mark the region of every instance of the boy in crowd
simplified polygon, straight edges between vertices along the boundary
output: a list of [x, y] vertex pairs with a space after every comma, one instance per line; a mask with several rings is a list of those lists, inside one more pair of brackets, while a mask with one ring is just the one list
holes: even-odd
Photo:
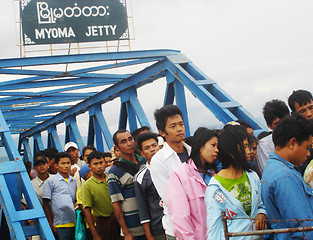
[[[270, 101], [266, 102], [263, 108], [263, 115], [267, 125], [269, 129], [274, 130], [280, 120], [287, 116], [289, 116], [289, 111], [288, 107], [285, 102], [282, 101], [277, 99], [275, 99]], [[267, 159], [270, 153], [274, 151], [275, 147], [272, 139], [272, 135], [270, 134], [259, 141], [257, 148], [257, 160], [258, 166], [261, 172], [262, 173], [266, 164]]]
[[170, 176], [175, 169], [187, 160], [191, 150], [190, 146], [184, 143], [185, 135], [185, 127], [182, 112], [176, 105], [167, 105], [157, 110], [156, 110], [154, 114], [159, 134], [166, 139], [162, 149], [161, 149], [152, 157], [150, 170], [152, 179], [157, 191], [163, 202], [164, 214], [162, 221], [164, 229], [168, 239], [175, 239], [174, 235], [172, 222], [170, 220], [170, 215], [168, 211], [166, 198], [167, 194], [167, 187]]
[[164, 231], [162, 224], [163, 211], [161, 199], [158, 194], [152, 181], [150, 173], [150, 165], [151, 159], [155, 153], [159, 150], [157, 134], [149, 132], [142, 134], [138, 136], [137, 141], [137, 145], [140, 151], [141, 155], [147, 159], [147, 163], [145, 167], [136, 174], [134, 184], [137, 202], [138, 204], [140, 220], [143, 226], [148, 240], [152, 239], [159, 240], [164, 240], [166, 239]]
[[74, 204], [76, 200], [76, 182], [74, 178], [69, 175], [71, 167], [71, 158], [69, 154], [65, 152], [61, 152], [55, 155], [55, 163], [58, 170], [57, 174], [50, 177], [45, 181], [43, 189], [43, 208], [50, 226], [54, 235], [60, 239], [65, 240], [71, 240], [75, 239], [75, 226], [76, 218], [74, 208]]
[[82, 160], [87, 164], [88, 164], [88, 160], [87, 159], [90, 153], [97, 150], [96, 149], [95, 147], [91, 145], [88, 145], [84, 147], [82, 151], [82, 154], [80, 158]]
[[57, 169], [55, 165], [55, 156], [58, 152], [58, 150], [54, 148], [48, 148], [44, 150], [44, 155], [48, 158], [49, 172], [51, 174], [55, 174], [57, 173]]
[[[302, 165], [306, 160], [309, 153], [309, 149], [312, 143], [313, 126], [311, 121], [298, 114], [292, 115], [281, 120], [273, 132], [273, 141], [275, 146], [275, 150], [269, 157], [262, 176], [261, 193], [268, 215], [268, 220], [276, 220], [269, 223], [273, 229], [290, 228], [296, 228], [308, 226], [312, 226], [313, 222], [301, 219], [313, 219], [313, 190], [307, 186], [297, 168]], [[313, 232], [296, 232], [294, 233], [287, 233], [277, 234], [273, 237], [277, 240], [284, 239], [303, 239], [304, 234], [307, 239], [313, 239]], [[301, 221], [287, 221], [296, 219], [297, 218]]]
[[293, 113], [296, 112], [300, 113], [302, 115], [307, 119], [312, 119], [313, 117], [313, 102], [312, 95], [309, 91], [305, 90], [296, 90], [298, 91], [293, 91], [293, 93], [289, 96], [288, 100], [288, 104]]
[[[288, 104], [293, 113], [297, 112], [303, 116], [307, 119], [313, 119], [313, 102], [312, 95], [309, 91], [305, 90], [296, 90], [298, 91], [293, 91], [293, 93], [289, 96], [288, 100]], [[304, 174], [305, 170], [312, 159], [312, 148], [310, 149], [311, 153], [307, 159], [300, 168], [300, 171], [302, 175]]]
[[[84, 184], [81, 189], [82, 201], [83, 206], [86, 219], [93, 237], [93, 239], [111, 240], [115, 240], [119, 239], [120, 233], [120, 229], [115, 217], [111, 200], [109, 189], [107, 176], [104, 172], [107, 165], [103, 157], [103, 153], [96, 151], [94, 151], [89, 154], [88, 158], [88, 164], [93, 174]], [[94, 218], [95, 216], [96, 227], [94, 226]]]
[[146, 160], [134, 153], [135, 149], [135, 143], [131, 134], [126, 129], [120, 129], [114, 133], [113, 138], [114, 145], [121, 151], [121, 158], [115, 162], [113, 167], [110, 169], [108, 178], [109, 188], [114, 210], [115, 215], [121, 227], [125, 240], [134, 239], [139, 240], [146, 239], [144, 230], [140, 222], [134, 187], [134, 175], [146, 164]]
[[139, 128], [138, 128], [131, 133], [132, 137], [133, 136], [135, 143], [137, 143], [137, 140], [138, 136], [144, 133], [150, 132], [150, 128], [147, 126], [143, 126]]
[[38, 175], [36, 178], [31, 181], [35, 191], [39, 199], [41, 204], [43, 204], [43, 197], [42, 199], [43, 192], [43, 188], [44, 182], [48, 179], [50, 175], [48, 172], [49, 167], [48, 162], [46, 157], [42, 155], [43, 156], [36, 156], [34, 159], [34, 169], [37, 171]]

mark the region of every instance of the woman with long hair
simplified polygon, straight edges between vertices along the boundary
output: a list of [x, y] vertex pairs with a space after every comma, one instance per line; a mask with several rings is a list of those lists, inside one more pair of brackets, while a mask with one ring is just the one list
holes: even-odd
[[192, 139], [192, 149], [189, 160], [174, 171], [170, 177], [167, 192], [167, 199], [168, 207], [176, 239], [181, 239], [186, 240], [190, 239], [197, 240], [201, 240], [206, 239], [207, 224], [206, 223], [206, 206], [204, 200], [205, 191], [210, 180], [216, 173], [220, 169], [216, 161], [218, 151], [217, 147], [218, 141], [218, 132], [200, 126], [196, 131]]
[[[222, 170], [215, 176], [211, 180], [205, 194], [205, 200], [207, 207], [207, 239], [215, 239], [213, 240], [225, 239], [221, 214], [223, 210], [228, 218], [227, 223], [229, 232], [234, 232], [251, 231], [254, 223], [257, 230], [264, 229], [266, 214], [264, 205], [261, 199], [260, 186], [260, 180], [257, 174], [249, 167], [248, 157], [250, 154], [250, 149], [247, 132], [245, 128], [241, 126], [226, 125], [219, 135], [218, 141], [218, 147], [219, 151], [218, 158], [222, 165]], [[256, 239], [251, 236], [238, 237], [235, 239]], [[256, 219], [255, 222], [251, 219]]]

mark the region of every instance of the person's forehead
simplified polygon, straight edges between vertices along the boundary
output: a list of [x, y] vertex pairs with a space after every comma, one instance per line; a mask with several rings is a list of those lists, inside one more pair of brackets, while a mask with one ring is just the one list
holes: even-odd
[[181, 122], [183, 121], [182, 117], [178, 114], [172, 116], [170, 116], [167, 118], [166, 125], [169, 125], [174, 123]]
[[97, 163], [105, 160], [103, 158], [102, 156], [100, 159], [96, 158], [93, 158], [90, 163]]
[[66, 157], [61, 157], [59, 160], [59, 162], [65, 162], [70, 161], [70, 158]]
[[148, 139], [142, 142], [142, 147], [143, 147], [151, 145], [155, 143], [157, 144], [157, 141], [155, 139], [151, 138], [152, 139]]
[[72, 151], [79, 150], [74, 147], [69, 147], [67, 151]]
[[127, 138], [132, 137], [130, 133], [129, 132], [126, 132], [122, 133], [118, 133], [117, 136], [117, 140], [120, 141], [124, 140], [125, 139], [129, 139]]
[[300, 108], [305, 107], [309, 105], [313, 105], [313, 101], [311, 98], [311, 101], [305, 103], [300, 105], [298, 102], [295, 102], [295, 107], [296, 107]]

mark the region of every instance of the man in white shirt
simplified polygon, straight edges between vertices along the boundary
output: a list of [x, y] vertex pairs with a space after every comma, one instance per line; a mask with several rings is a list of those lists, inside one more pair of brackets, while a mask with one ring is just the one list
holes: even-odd
[[43, 204], [42, 193], [43, 195], [43, 185], [46, 179], [48, 179], [50, 175], [48, 172], [49, 167], [48, 162], [46, 157], [42, 155], [41, 155], [34, 157], [34, 169], [37, 171], [38, 175], [36, 178], [31, 181], [37, 195], [39, 199], [41, 204]]
[[165, 231], [167, 239], [175, 239], [172, 222], [170, 221], [170, 217], [167, 206], [167, 188], [169, 177], [176, 168], [188, 159], [191, 149], [188, 145], [183, 142], [185, 135], [185, 127], [181, 110], [175, 105], [168, 105], [156, 110], [154, 114], [159, 134], [166, 139], [163, 148], [154, 155], [151, 160], [151, 177], [159, 195], [163, 201], [164, 215], [162, 221]]

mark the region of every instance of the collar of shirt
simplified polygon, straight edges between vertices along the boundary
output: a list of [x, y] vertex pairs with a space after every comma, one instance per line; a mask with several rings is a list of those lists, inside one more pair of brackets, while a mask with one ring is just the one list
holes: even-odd
[[104, 174], [106, 178], [106, 180], [105, 181], [101, 180], [100, 180], [96, 178], [92, 175], [90, 179], [91, 179], [95, 182], [99, 184], [102, 183], [106, 183], [108, 178], [107, 179], [107, 175], [105, 174]]
[[[38, 186], [41, 187], [45, 181], [42, 180], [37, 176], [33, 181], [38, 183]], [[48, 173], [48, 179], [50, 177], [50, 173]]]
[[[177, 153], [167, 144], [169, 143], [165, 142], [162, 149], [165, 149], [163, 150], [164, 152], [164, 156], [166, 159], [170, 157], [172, 154]], [[191, 147], [184, 142], [183, 141], [183, 145], [186, 149], [189, 156], [191, 149]]]
[[187, 173], [188, 173], [191, 178], [193, 176], [195, 180], [202, 184], [202, 185], [206, 186], [206, 184], [197, 168], [193, 160], [192, 159], [188, 159], [186, 163], [185, 163], [187, 166], [189, 170]]
[[[143, 157], [139, 155], [135, 154], [135, 156], [139, 164], [140, 164], [140, 163], [143, 159]], [[120, 159], [120, 161], [125, 162], [131, 163], [135, 165], [136, 164], [132, 162], [123, 158], [122, 156]]]
[[[66, 182], [65, 178], [58, 172], [56, 175], [60, 182], [61, 180], [62, 182], [62, 180]], [[73, 181], [74, 179], [72, 176], [68, 175], [69, 182]]]
[[299, 171], [299, 168], [293, 164], [289, 162], [277, 154], [273, 152], [271, 154], [276, 160], [280, 161], [288, 167], [288, 168], [293, 169], [293, 168], [298, 171]]

